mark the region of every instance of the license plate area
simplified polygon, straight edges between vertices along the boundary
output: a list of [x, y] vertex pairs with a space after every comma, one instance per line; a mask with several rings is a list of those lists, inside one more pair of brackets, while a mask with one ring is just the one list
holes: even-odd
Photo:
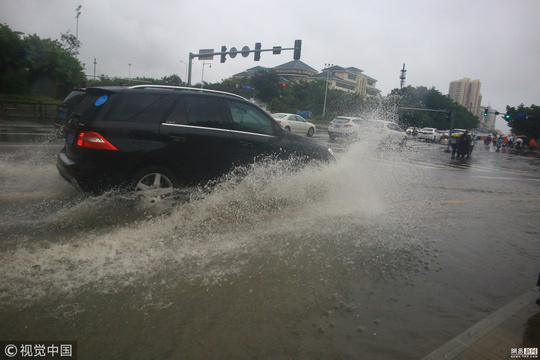
[[73, 145], [73, 142], [75, 138], [75, 134], [74, 133], [70, 133], [67, 135], [66, 142], [69, 145]]

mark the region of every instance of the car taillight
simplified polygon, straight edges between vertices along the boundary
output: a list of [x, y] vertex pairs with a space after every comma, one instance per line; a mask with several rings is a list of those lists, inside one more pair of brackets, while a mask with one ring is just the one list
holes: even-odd
[[349, 124], [345, 124], [344, 127], [351, 127], [354, 125]]
[[275, 120], [280, 124], [281, 124], [281, 120]]
[[77, 141], [77, 145], [84, 148], [100, 150], [110, 150], [117, 151], [118, 149], [108, 141], [96, 132], [80, 132]]

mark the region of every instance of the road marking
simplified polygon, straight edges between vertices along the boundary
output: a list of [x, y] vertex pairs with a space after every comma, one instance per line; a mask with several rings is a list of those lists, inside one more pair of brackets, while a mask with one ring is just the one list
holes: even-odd
[[414, 206], [425, 205], [433, 205], [440, 204], [438, 205], [453, 204], [473, 203], [478, 202], [507, 202], [511, 201], [516, 202], [529, 202], [540, 201], [540, 197], [526, 197], [524, 198], [496, 198], [474, 199], [454, 199], [442, 200], [422, 201], [418, 201], [397, 203], [396, 205]]
[[474, 176], [474, 175], [471, 177], [482, 178], [490, 179], [503, 180], [525, 180], [536, 181], [540, 181], [540, 179], [532, 178], [514, 177], [503, 177], [485, 176]]

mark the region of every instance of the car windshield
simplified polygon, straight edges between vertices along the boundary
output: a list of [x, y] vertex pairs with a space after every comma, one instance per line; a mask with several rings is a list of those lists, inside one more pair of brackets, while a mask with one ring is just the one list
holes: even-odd
[[366, 123], [366, 120], [361, 119], [357, 118], [359, 119], [353, 119], [353, 121], [355, 124], [362, 125]]

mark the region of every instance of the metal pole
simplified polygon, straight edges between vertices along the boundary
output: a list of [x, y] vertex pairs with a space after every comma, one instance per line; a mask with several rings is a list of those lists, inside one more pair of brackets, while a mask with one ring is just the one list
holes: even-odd
[[189, 59], [188, 64], [189, 62], [188, 69], [188, 80], [187, 85], [190, 86], [191, 86], [191, 81], [192, 67], [192, 63], [194, 56], [194, 54], [190, 52], [189, 55]]
[[453, 130], [453, 124], [454, 120], [453, 111], [450, 111], [451, 125], [450, 124], [449, 136], [448, 140], [447, 149], [443, 152], [449, 153], [451, 152], [450, 147], [451, 138]]
[[333, 66], [333, 64], [325, 64], [326, 69], [327, 71], [327, 75], [326, 84], [325, 93], [323, 109], [323, 120], [325, 116], [326, 101], [327, 99], [328, 84], [329, 78], [329, 69], [327, 69], [331, 66]]
[[75, 11], [76, 11], [76, 56], [78, 59], [78, 54], [79, 54], [78, 50], [79, 46], [78, 35], [78, 31], [79, 17], [81, 14], [80, 10], [82, 6], [83, 5], [78, 5], [78, 6]]

